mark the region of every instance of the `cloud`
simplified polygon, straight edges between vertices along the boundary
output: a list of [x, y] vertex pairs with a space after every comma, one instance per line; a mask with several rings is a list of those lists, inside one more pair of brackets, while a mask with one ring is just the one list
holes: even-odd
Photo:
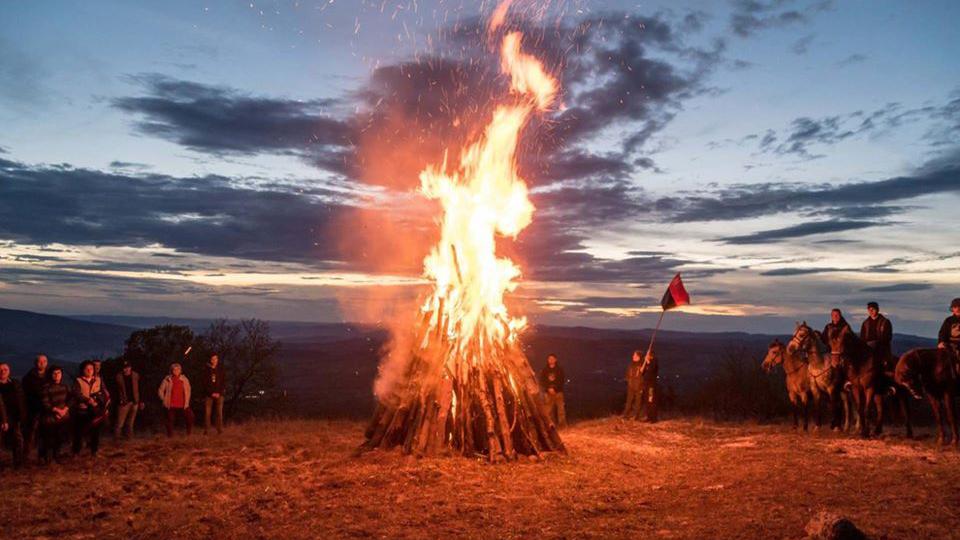
[[726, 237], [718, 239], [721, 243], [738, 245], [768, 243], [788, 239], [868, 228], [883, 225], [889, 225], [889, 223], [884, 223], [864, 221], [822, 221], [820, 222], [811, 222], [777, 229], [761, 231], [745, 235]]
[[845, 207], [864, 208], [933, 194], [960, 193], [960, 163], [945, 160], [939, 164], [942, 168], [922, 167], [915, 174], [871, 182], [857, 182], [834, 185], [784, 184], [767, 183], [737, 186], [720, 190], [712, 195], [693, 195], [681, 198], [665, 198], [656, 204], [676, 210], [666, 216], [669, 220], [679, 222], [731, 220], [807, 210], [834, 209]]
[[811, 44], [815, 38], [815, 34], [809, 34], [795, 41], [791, 47], [791, 49], [795, 54], [799, 55], [803, 55], [807, 53]]
[[874, 286], [862, 288], [860, 292], [910, 292], [928, 290], [933, 288], [933, 285], [922, 283], [899, 283], [901, 284], [896, 284], [880, 286]]
[[288, 153], [298, 155], [325, 150], [334, 150], [349, 146], [350, 129], [346, 122], [331, 115], [329, 111], [336, 103], [330, 100], [302, 101], [249, 95], [226, 87], [205, 85], [154, 74], [143, 74], [131, 78], [146, 91], [144, 96], [115, 98], [112, 102], [113, 107], [139, 117], [134, 126], [140, 133], [165, 139], [195, 151], [216, 154]]
[[762, 30], [803, 24], [809, 21], [811, 16], [817, 12], [832, 9], [833, 1], [798, 2], [791, 0], [734, 0], [730, 23], [731, 30], [740, 37], [748, 37]]
[[835, 64], [839, 67], [847, 67], [856, 64], [865, 62], [867, 60], [867, 56], [859, 53], [855, 53], [850, 55]]

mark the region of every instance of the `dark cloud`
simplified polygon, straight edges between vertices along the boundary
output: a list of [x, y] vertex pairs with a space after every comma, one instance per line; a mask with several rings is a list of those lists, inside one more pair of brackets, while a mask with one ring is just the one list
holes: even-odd
[[741, 37], [748, 37], [753, 34], [764, 29], [784, 27], [806, 23], [814, 13], [830, 9], [834, 3], [829, 0], [820, 0], [812, 2], [799, 2], [791, 0], [734, 0], [730, 22], [730, 26], [733, 32]]
[[933, 285], [922, 283], [899, 283], [901, 284], [896, 284], [881, 286], [874, 286], [862, 288], [860, 292], [910, 292], [928, 290], [933, 288]]
[[810, 45], [813, 41], [816, 35], [812, 34], [809, 34], [795, 41], [791, 47], [791, 49], [795, 54], [799, 55], [803, 55], [807, 53]]
[[37, 244], [59, 243], [85, 245], [142, 247], [157, 244], [187, 252], [266, 260], [307, 262], [320, 266], [329, 265], [338, 255], [324, 240], [336, 234], [334, 216], [349, 209], [345, 202], [304, 196], [294, 192], [259, 190], [238, 186], [226, 178], [217, 176], [182, 178], [159, 175], [133, 175], [82, 169], [16, 166], [0, 168], [0, 236], [22, 242]]
[[248, 95], [233, 89], [174, 79], [156, 74], [145, 74], [132, 78], [146, 91], [144, 96], [116, 98], [112, 103], [114, 107], [137, 116], [136, 128], [141, 133], [165, 139], [196, 151], [217, 154], [253, 154], [263, 152], [300, 154], [349, 146], [350, 129], [346, 122], [333, 116], [328, 112], [335, 103], [329, 100], [301, 101]]
[[939, 164], [942, 168], [921, 168], [917, 174], [872, 182], [859, 182], [836, 185], [782, 184], [770, 183], [738, 186], [722, 190], [711, 196], [692, 195], [684, 198], [668, 198], [657, 204], [676, 210], [666, 217], [677, 222], [731, 220], [789, 212], [846, 207], [864, 208], [928, 195], [946, 193], [960, 193], [960, 162], [945, 161]]
[[883, 225], [882, 223], [866, 221], [824, 221], [820, 222], [811, 222], [777, 229], [761, 231], [745, 235], [719, 238], [718, 241], [728, 244], [756, 244], [776, 242], [782, 240], [802, 237], [861, 229]]
[[851, 65], [865, 62], [867, 60], [867, 56], [859, 53], [855, 53], [850, 55], [843, 59], [837, 62], [837, 67], [847, 67]]

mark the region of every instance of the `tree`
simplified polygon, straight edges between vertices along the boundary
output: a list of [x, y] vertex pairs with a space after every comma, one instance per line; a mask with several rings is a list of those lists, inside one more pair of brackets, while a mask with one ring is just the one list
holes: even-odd
[[232, 323], [227, 320], [218, 320], [211, 324], [200, 340], [200, 347], [203, 351], [205, 362], [213, 354], [217, 354], [223, 363], [226, 374], [227, 390], [225, 401], [226, 414], [236, 414], [272, 408], [278, 396], [276, 392], [277, 358], [281, 345], [271, 337], [268, 322], [256, 319], [250, 319]]

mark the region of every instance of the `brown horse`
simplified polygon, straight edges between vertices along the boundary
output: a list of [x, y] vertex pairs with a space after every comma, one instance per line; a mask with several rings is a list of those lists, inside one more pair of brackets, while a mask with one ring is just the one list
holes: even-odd
[[810, 393], [810, 387], [809, 366], [807, 361], [800, 357], [796, 348], [791, 350], [776, 338], [768, 347], [768, 351], [761, 365], [765, 372], [769, 373], [778, 365], [783, 365], [786, 377], [786, 386], [793, 411], [794, 429], [798, 428], [798, 414], [801, 410], [803, 414], [803, 430], [808, 431], [809, 417], [808, 405]]
[[[843, 391], [843, 374], [840, 368], [833, 364], [830, 351], [824, 348], [819, 332], [813, 331], [805, 321], [797, 325], [793, 336], [787, 346], [788, 351], [800, 357], [808, 366], [807, 372], [809, 379], [809, 384], [817, 417], [816, 423], [819, 428], [822, 424], [822, 411], [819, 404], [822, 397], [827, 396], [831, 412], [835, 414], [842, 403], [843, 425], [844, 432], [851, 424], [852, 408], [848, 394]], [[832, 423], [839, 429], [840, 418], [835, 417]]]
[[942, 407], [951, 428], [953, 446], [960, 445], [955, 409], [956, 385], [956, 377], [952, 363], [951, 352], [944, 349], [912, 349], [901, 356], [896, 365], [894, 376], [896, 383], [906, 388], [915, 398], [920, 399], [926, 394], [939, 428], [938, 445], [946, 442], [945, 428], [941, 412]]
[[831, 352], [845, 359], [847, 383], [851, 385], [851, 389], [857, 411], [860, 417], [860, 433], [864, 438], [869, 436], [869, 423], [867, 413], [871, 404], [875, 405], [877, 412], [876, 424], [873, 435], [881, 435], [884, 421], [882, 395], [884, 376], [881, 364], [881, 360], [877, 358], [872, 349], [857, 336], [852, 333], [846, 326], [842, 332], [830, 340]]

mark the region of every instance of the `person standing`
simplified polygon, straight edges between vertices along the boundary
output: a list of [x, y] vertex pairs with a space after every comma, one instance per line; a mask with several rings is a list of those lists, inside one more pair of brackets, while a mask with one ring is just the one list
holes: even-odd
[[166, 411], [166, 428], [168, 437], [172, 437], [175, 417], [180, 415], [185, 422], [187, 435], [191, 434], [195, 416], [190, 408], [191, 386], [186, 376], [182, 374], [182, 366], [178, 363], [172, 363], [169, 374], [164, 378], [158, 390], [158, 394]]
[[56, 462], [60, 463], [60, 450], [69, 433], [71, 391], [63, 381], [63, 372], [61, 368], [55, 366], [50, 369], [50, 381], [44, 388], [42, 395], [44, 414], [40, 422], [40, 439], [39, 450], [41, 463], [49, 464], [51, 457]]
[[642, 383], [640, 400], [646, 411], [646, 421], [652, 423], [658, 422], [658, 415], [659, 395], [657, 387], [659, 367], [657, 359], [651, 349], [645, 356], [641, 372]]
[[889, 320], [880, 313], [878, 302], [868, 302], [867, 307], [868, 316], [861, 325], [860, 337], [872, 350], [875, 358], [883, 368], [884, 371], [892, 371], [892, 338], [893, 334], [892, 325]]
[[122, 432], [127, 440], [133, 436], [136, 417], [138, 413], [143, 407], [140, 396], [139, 374], [133, 370], [129, 362], [123, 361], [121, 372], [116, 375], [116, 389], [118, 394], [117, 415], [114, 431], [114, 439], [119, 440]]
[[958, 361], [960, 361], [960, 298], [954, 298], [950, 305], [951, 315], [944, 320], [938, 333], [938, 348], [950, 350]]
[[627, 396], [625, 407], [623, 413], [623, 417], [627, 419], [631, 418], [637, 420], [640, 418], [642, 403], [641, 395], [642, 391], [642, 369], [643, 365], [642, 358], [642, 354], [640, 350], [634, 350], [632, 356], [631, 361], [626, 370]]
[[560, 427], [566, 427], [566, 420], [564, 396], [565, 375], [563, 369], [559, 366], [557, 356], [551, 353], [547, 358], [547, 364], [540, 374], [540, 383], [544, 393], [544, 404], [546, 415]]
[[0, 362], [0, 401], [2, 401], [6, 419], [3, 423], [6, 427], [0, 435], [3, 444], [12, 454], [14, 468], [21, 468], [25, 462], [26, 450], [23, 433], [24, 427], [27, 421], [27, 411], [24, 394], [21, 385], [16, 379], [12, 378], [9, 364]]
[[202, 387], [204, 398], [204, 406], [205, 420], [203, 434], [207, 434], [211, 424], [211, 415], [215, 416], [217, 434], [222, 434], [224, 397], [226, 388], [224, 367], [221, 363], [217, 354], [213, 354], [204, 369]]
[[109, 400], [108, 394], [101, 379], [95, 373], [94, 362], [86, 361], [80, 365], [80, 376], [74, 381], [74, 398], [76, 404], [74, 418], [74, 431], [72, 451], [73, 455], [78, 455], [81, 450], [84, 438], [86, 438], [92, 456], [96, 456], [99, 448], [100, 433]]
[[43, 413], [42, 400], [42, 392], [44, 387], [49, 382], [48, 359], [46, 355], [40, 353], [35, 360], [34, 367], [23, 377], [22, 388], [26, 404], [25, 419], [23, 426], [24, 454], [28, 455], [37, 441], [39, 422]]

